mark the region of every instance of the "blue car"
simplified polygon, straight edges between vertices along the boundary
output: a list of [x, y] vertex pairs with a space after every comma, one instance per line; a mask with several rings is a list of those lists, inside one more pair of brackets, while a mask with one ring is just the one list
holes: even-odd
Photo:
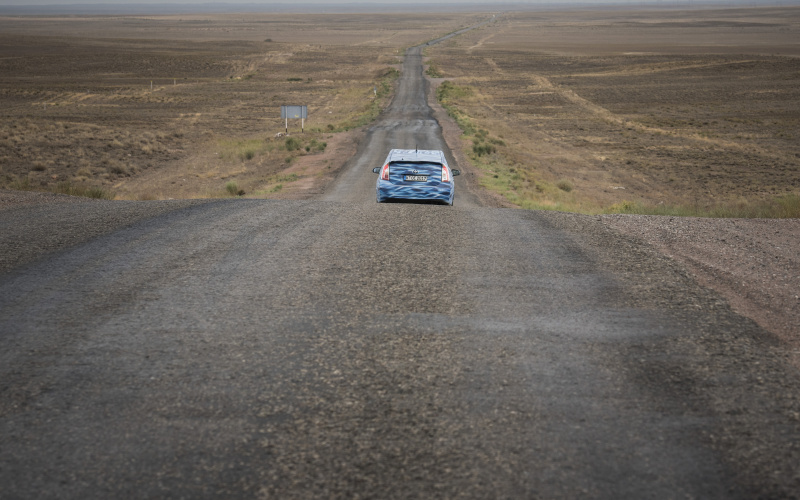
[[460, 171], [449, 167], [443, 152], [438, 150], [414, 150], [392, 149], [389, 154], [383, 167], [374, 167], [373, 172], [380, 175], [376, 186], [378, 203], [395, 200], [408, 200], [431, 201], [452, 205], [454, 200], [454, 176], [460, 175]]

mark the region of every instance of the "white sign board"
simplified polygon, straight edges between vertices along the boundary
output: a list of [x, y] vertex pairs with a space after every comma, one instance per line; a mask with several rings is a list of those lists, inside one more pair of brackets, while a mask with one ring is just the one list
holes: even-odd
[[301, 131], [304, 132], [304, 121], [307, 117], [307, 106], [291, 105], [281, 105], [281, 118], [285, 119], [286, 132], [288, 135], [288, 119], [301, 119]]
[[307, 119], [307, 106], [287, 105], [282, 105], [281, 108], [281, 118], [287, 119], [291, 118], [296, 119]]

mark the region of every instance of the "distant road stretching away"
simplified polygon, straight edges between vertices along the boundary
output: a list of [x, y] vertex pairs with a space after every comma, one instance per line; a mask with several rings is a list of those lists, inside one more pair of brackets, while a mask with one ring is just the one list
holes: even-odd
[[[454, 207], [407, 204], [376, 205], [373, 172], [391, 147], [449, 150], [426, 102], [420, 47], [408, 50], [394, 103], [368, 131], [357, 155], [321, 199], [306, 201], [228, 200], [157, 202], [92, 202], [25, 207], [0, 211], [0, 244], [20, 254], [11, 269], [0, 274], [0, 498], [751, 498], [796, 496], [798, 421], [791, 419], [788, 395], [798, 394], [798, 373], [783, 367], [760, 328], [732, 312], [720, 297], [696, 284], [681, 268], [638, 242], [613, 233], [591, 216], [479, 207], [477, 199], [458, 183]], [[45, 241], [56, 247], [42, 256]]]

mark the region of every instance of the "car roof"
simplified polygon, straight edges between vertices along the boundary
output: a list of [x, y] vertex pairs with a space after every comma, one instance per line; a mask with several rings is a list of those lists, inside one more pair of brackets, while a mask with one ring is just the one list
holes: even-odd
[[421, 150], [399, 149], [392, 149], [389, 154], [386, 162], [396, 162], [400, 161], [417, 162], [431, 162], [447, 164], [443, 152], [440, 150]]

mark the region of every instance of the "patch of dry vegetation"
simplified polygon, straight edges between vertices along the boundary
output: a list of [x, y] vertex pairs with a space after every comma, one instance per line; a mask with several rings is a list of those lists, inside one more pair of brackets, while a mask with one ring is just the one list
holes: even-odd
[[[209, 16], [17, 18], [0, 18], [0, 91], [4, 104], [0, 112], [0, 186], [52, 191], [65, 184], [88, 190], [95, 188], [122, 198], [144, 199], [227, 196], [226, 183], [233, 182], [248, 195], [265, 191], [264, 183], [292, 165], [299, 156], [323, 154], [332, 136], [371, 122], [388, 103], [398, 74], [394, 66], [407, 46], [471, 23], [472, 16], [464, 14], [438, 17], [410, 15], [360, 15], [298, 16], [265, 14], [254, 16]], [[275, 138], [286, 126], [280, 116], [281, 104], [307, 104], [309, 111], [305, 134], [301, 134], [299, 121], [289, 123], [290, 133], [301, 141], [301, 147], [287, 149], [284, 138]]]
[[463, 146], [472, 161], [483, 173], [483, 185], [496, 191], [518, 206], [594, 213], [611, 211], [726, 216], [800, 216], [800, 79], [800, 57], [765, 55], [764, 51], [800, 56], [795, 40], [800, 36], [800, 8], [729, 11], [618, 13], [573, 13], [569, 18], [560, 13], [514, 14], [427, 51], [439, 79], [438, 98], [464, 131]]

